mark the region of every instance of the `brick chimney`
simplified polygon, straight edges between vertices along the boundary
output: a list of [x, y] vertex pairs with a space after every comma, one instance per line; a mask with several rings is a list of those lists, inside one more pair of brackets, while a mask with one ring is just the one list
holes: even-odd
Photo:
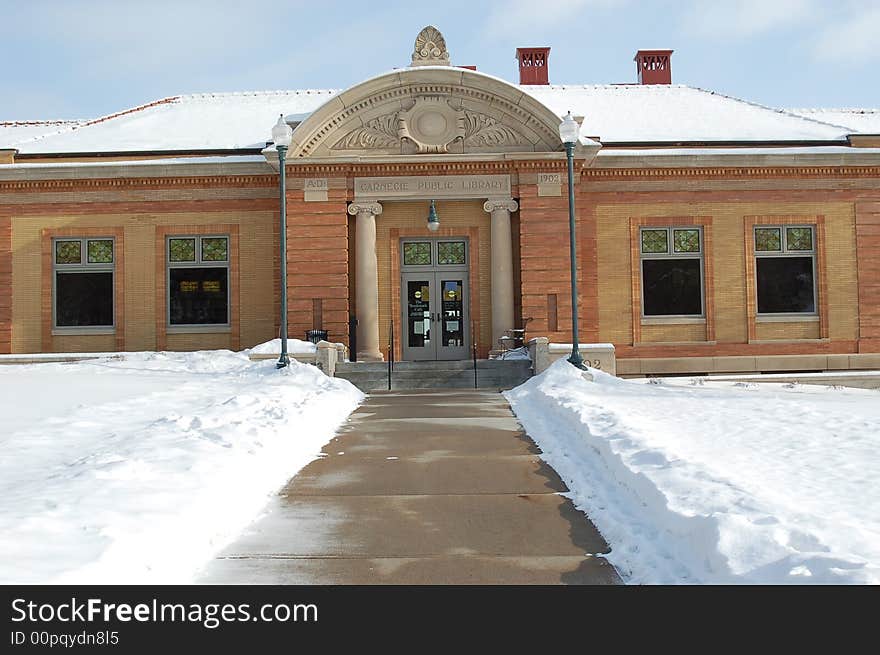
[[520, 85], [549, 85], [549, 74], [548, 63], [550, 47], [536, 47], [534, 48], [517, 48], [516, 52], [516, 56], [519, 66]]
[[668, 85], [672, 83], [671, 72], [671, 55], [674, 50], [639, 50], [634, 59], [637, 65], [638, 83], [643, 85], [660, 84], [664, 84]]

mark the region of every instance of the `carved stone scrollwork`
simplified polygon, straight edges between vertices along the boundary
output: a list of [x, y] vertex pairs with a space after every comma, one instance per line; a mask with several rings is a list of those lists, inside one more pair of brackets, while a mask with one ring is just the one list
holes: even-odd
[[518, 203], [514, 200], [510, 198], [497, 198], [495, 199], [489, 199], [484, 203], [483, 208], [485, 212], [490, 213], [503, 210], [509, 212], [515, 212], [518, 208]]
[[352, 203], [348, 206], [347, 211], [350, 215], [354, 216], [360, 213], [368, 213], [377, 216], [381, 214], [383, 210], [382, 205], [378, 202], [358, 202], [356, 203]]
[[400, 145], [400, 137], [398, 133], [398, 113], [393, 113], [373, 119], [363, 126], [348, 133], [333, 146], [333, 150], [363, 150], [393, 148]]
[[465, 146], [480, 148], [513, 145], [529, 145], [528, 141], [511, 128], [500, 123], [490, 116], [474, 112], [465, 112], [465, 131], [464, 142]]
[[332, 150], [398, 150], [404, 138], [416, 145], [418, 153], [446, 153], [456, 140], [462, 140], [467, 150], [490, 150], [514, 146], [532, 147], [531, 142], [516, 130], [485, 114], [453, 108], [443, 96], [421, 96], [416, 98], [413, 106], [405, 111], [391, 113], [372, 119], [363, 126], [350, 131], [335, 143]]
[[433, 26], [426, 26], [418, 35], [415, 41], [411, 64], [412, 67], [423, 66], [450, 66], [450, 56], [446, 46], [445, 39], [439, 30]]

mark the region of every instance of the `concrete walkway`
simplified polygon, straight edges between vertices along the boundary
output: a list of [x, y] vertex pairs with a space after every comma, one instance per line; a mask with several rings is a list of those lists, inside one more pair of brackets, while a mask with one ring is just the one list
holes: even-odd
[[608, 552], [607, 544], [587, 518], [559, 493], [567, 490], [560, 478], [537, 456], [538, 448], [523, 432], [504, 398], [495, 391], [400, 392], [371, 395], [324, 450], [325, 456], [306, 466], [279, 494], [266, 513], [205, 569], [201, 582], [273, 584], [600, 584], [620, 582], [615, 570], [597, 553]]

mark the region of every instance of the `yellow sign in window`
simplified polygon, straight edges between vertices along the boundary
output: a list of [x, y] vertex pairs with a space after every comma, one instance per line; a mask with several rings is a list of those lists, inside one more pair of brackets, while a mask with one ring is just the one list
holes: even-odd
[[221, 290], [220, 285], [220, 281], [215, 280], [202, 281], [202, 288], [203, 292], [212, 293], [219, 293]]
[[180, 282], [180, 291], [183, 293], [193, 293], [198, 291], [199, 285], [198, 281], [185, 280]]

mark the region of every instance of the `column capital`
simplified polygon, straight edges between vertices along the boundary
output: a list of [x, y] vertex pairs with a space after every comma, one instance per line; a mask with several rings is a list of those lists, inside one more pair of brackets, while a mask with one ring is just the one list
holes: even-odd
[[347, 211], [352, 216], [362, 213], [368, 213], [377, 216], [381, 214], [383, 210], [382, 206], [379, 202], [371, 201], [362, 201], [360, 202], [354, 202], [349, 205]]
[[484, 203], [483, 208], [485, 212], [491, 213], [497, 211], [515, 212], [518, 208], [518, 203], [511, 198], [490, 198]]

